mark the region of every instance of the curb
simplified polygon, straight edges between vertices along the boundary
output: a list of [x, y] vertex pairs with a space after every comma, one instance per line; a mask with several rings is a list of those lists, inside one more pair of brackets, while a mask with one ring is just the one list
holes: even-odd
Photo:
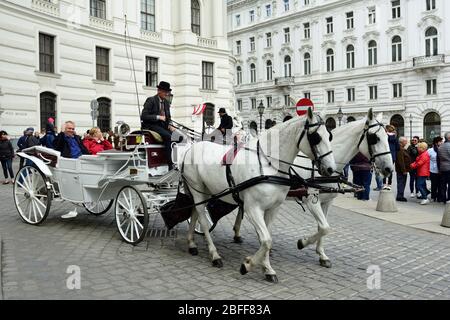
[[0, 300], [3, 300], [3, 288], [2, 271], [2, 264], [3, 266], [2, 259], [2, 252], [3, 244], [1, 234], [0, 235]]

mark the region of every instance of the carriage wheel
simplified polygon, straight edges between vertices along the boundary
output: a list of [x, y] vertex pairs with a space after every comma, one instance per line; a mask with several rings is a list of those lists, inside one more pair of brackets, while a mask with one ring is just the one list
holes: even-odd
[[95, 202], [89, 202], [83, 203], [83, 207], [85, 208], [87, 212], [96, 216], [99, 216], [104, 214], [108, 212], [112, 206], [114, 202], [114, 198], [110, 200], [106, 200]]
[[136, 245], [144, 239], [148, 226], [149, 218], [147, 206], [146, 202], [141, 192], [132, 186], [125, 186], [118, 193], [115, 204], [115, 209], [116, 223], [119, 231], [125, 242]]
[[[209, 232], [211, 233], [217, 225], [213, 223], [213, 222], [206, 207], [205, 206], [205, 210], [207, 219], [209, 226]], [[200, 235], [204, 235], [204, 233], [201, 226], [198, 220], [195, 226], [195, 233]], [[190, 218], [187, 220], [190, 225], [191, 220]]]
[[39, 171], [35, 167], [29, 166], [24, 166], [17, 174], [15, 180], [13, 189], [15, 206], [21, 218], [25, 223], [33, 225], [39, 225], [46, 219], [50, 210], [52, 197], [52, 192], [47, 187], [47, 178]]

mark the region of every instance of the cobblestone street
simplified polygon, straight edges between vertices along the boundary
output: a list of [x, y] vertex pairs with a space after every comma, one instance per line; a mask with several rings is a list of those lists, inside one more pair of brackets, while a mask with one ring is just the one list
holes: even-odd
[[[122, 241], [116, 228], [112, 209], [107, 215], [100, 217], [89, 216], [80, 208], [78, 217], [72, 220], [63, 220], [59, 216], [72, 209], [72, 205], [55, 202], [48, 219], [39, 227], [28, 226], [20, 220], [12, 200], [12, 186], [0, 186], [0, 232], [2, 239], [1, 274], [3, 299], [414, 299], [450, 299], [450, 242], [448, 237], [393, 224], [343, 210], [335, 207], [331, 209], [330, 221], [333, 231], [326, 239], [325, 248], [334, 265], [331, 269], [320, 268], [314, 246], [300, 251], [295, 247], [299, 238], [313, 233], [316, 227], [313, 218], [294, 203], [286, 202], [282, 207], [273, 228], [274, 247], [271, 258], [272, 266], [278, 273], [279, 284], [266, 283], [262, 272], [255, 271], [243, 276], [238, 272], [244, 257], [255, 253], [258, 247], [257, 235], [248, 221], [244, 220], [242, 231], [244, 244], [232, 244], [234, 213], [222, 220], [212, 234], [224, 262], [223, 269], [212, 268], [205, 242], [198, 235], [199, 256], [193, 257], [188, 254], [186, 241], [187, 223], [180, 224], [173, 232], [165, 232], [161, 216], [151, 216], [149, 233], [142, 243], [134, 248]], [[81, 290], [67, 290], [66, 282], [70, 274], [66, 271], [71, 264], [81, 268]], [[381, 290], [367, 289], [368, 268], [371, 264], [381, 268]]]

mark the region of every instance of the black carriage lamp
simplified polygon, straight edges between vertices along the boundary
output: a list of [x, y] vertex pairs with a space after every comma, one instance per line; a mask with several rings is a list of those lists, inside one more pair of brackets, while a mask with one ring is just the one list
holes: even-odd
[[340, 106], [339, 109], [337, 113], [338, 120], [339, 122], [339, 126], [341, 126], [341, 123], [344, 115], [342, 111], [342, 109]]
[[260, 118], [260, 131], [262, 131], [262, 117], [264, 113], [265, 109], [264, 104], [263, 106], [263, 102], [261, 99], [261, 101], [257, 109], [258, 109], [258, 111]]
[[410, 139], [412, 139], [412, 114], [409, 114], [410, 129]]

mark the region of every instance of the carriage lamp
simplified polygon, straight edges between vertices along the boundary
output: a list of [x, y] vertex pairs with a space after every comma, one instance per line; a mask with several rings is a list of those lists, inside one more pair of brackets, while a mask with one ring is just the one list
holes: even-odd
[[410, 129], [410, 139], [412, 139], [412, 114], [409, 115]]
[[129, 125], [122, 121], [118, 121], [116, 124], [115, 130], [114, 130], [117, 135], [121, 138], [124, 138], [129, 135], [131, 130]]
[[340, 106], [339, 109], [337, 113], [337, 115], [339, 122], [339, 126], [341, 126], [342, 119], [344, 115], [342, 111], [342, 109]]
[[260, 131], [262, 131], [262, 117], [264, 113], [265, 109], [262, 99], [261, 101], [257, 109], [258, 109], [258, 111], [260, 118]]

